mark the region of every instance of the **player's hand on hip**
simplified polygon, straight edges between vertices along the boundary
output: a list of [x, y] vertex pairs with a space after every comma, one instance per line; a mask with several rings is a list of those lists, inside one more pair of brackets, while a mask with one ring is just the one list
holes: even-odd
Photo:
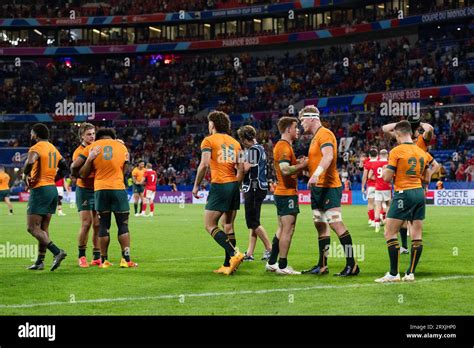
[[316, 185], [318, 181], [319, 178], [320, 177], [312, 175], [314, 176], [311, 176], [309, 180], [307, 185], [308, 187], [308, 189]]
[[199, 191], [199, 187], [195, 186], [194, 185], [192, 192], [193, 196], [198, 199], [199, 198], [200, 198], [198, 193]]

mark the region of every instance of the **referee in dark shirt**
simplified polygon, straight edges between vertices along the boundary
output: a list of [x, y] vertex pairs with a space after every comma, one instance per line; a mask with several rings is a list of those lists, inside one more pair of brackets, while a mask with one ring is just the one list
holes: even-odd
[[253, 255], [256, 244], [257, 236], [261, 239], [265, 247], [265, 251], [261, 260], [268, 260], [271, 252], [271, 244], [267, 234], [260, 222], [261, 208], [263, 202], [267, 194], [268, 187], [267, 176], [267, 159], [265, 151], [262, 145], [258, 144], [256, 140], [256, 129], [249, 125], [241, 127], [238, 131], [238, 135], [245, 150], [245, 163], [244, 161], [245, 176], [243, 182], [243, 187], [245, 203], [245, 214], [247, 226], [250, 231], [248, 248], [243, 261], [254, 261]]

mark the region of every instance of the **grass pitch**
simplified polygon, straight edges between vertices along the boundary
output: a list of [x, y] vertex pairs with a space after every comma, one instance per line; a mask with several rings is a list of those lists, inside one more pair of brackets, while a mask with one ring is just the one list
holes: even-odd
[[[26, 231], [26, 204], [15, 203], [15, 216], [7, 216], [6, 206], [2, 203], [0, 207], [0, 260], [0, 315], [344, 315], [474, 315], [474, 273], [472, 254], [474, 242], [473, 207], [428, 207], [425, 225], [423, 254], [417, 270], [416, 283], [376, 284], [373, 280], [388, 271], [388, 258], [383, 233], [376, 233], [367, 224], [366, 206], [343, 206], [343, 217], [361, 254], [358, 262], [361, 268], [360, 276], [343, 279], [332, 276], [343, 268], [345, 261], [334, 249], [329, 261], [330, 274], [325, 276], [281, 276], [264, 272], [264, 262], [259, 260], [264, 247], [258, 242], [254, 262], [245, 262], [234, 276], [217, 275], [211, 271], [222, 264], [224, 252], [203, 229], [203, 205], [186, 205], [183, 209], [176, 205], [157, 204], [154, 218], [130, 217], [132, 243], [131, 248], [132, 259], [140, 265], [137, 269], [119, 269], [120, 250], [116, 237], [116, 229], [113, 222], [109, 258], [115, 266], [104, 270], [96, 268], [81, 269], [77, 265], [77, 239], [79, 220], [76, 210], [65, 206], [66, 217], [54, 216], [50, 229], [51, 239], [69, 254], [57, 271], [49, 272], [53, 254], [48, 252], [44, 271], [29, 271], [24, 268], [31, 264], [30, 258], [12, 257], [6, 246], [35, 245], [35, 240]], [[318, 256], [316, 235], [309, 206], [302, 206], [289, 255], [289, 264], [297, 270], [306, 269], [315, 264]], [[263, 205], [262, 222], [271, 238], [276, 228], [276, 211], [273, 205]], [[237, 244], [242, 251], [246, 250], [248, 238], [242, 206], [236, 221]], [[401, 255], [401, 271], [407, 268], [410, 255]], [[339, 245], [337, 238], [332, 232], [330, 246]], [[91, 258], [92, 247], [89, 242], [87, 257]]]

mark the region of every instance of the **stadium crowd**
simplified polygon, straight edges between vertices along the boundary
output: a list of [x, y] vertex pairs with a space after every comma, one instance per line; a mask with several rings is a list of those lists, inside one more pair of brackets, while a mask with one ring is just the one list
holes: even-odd
[[[202, 123], [191, 131], [187, 128], [175, 126], [159, 128], [141, 127], [133, 126], [133, 120], [126, 126], [116, 127], [119, 137], [124, 140], [131, 153], [132, 162], [144, 161], [152, 163], [158, 174], [158, 184], [167, 186], [171, 189], [176, 189], [176, 185], [189, 185], [193, 183], [200, 156], [200, 144], [206, 133], [206, 124]], [[433, 125], [435, 134], [428, 147], [430, 151], [452, 149], [448, 158], [437, 158], [445, 167], [441, 173], [441, 179], [451, 181], [472, 181], [474, 174], [474, 153], [470, 152], [473, 143], [474, 125], [474, 111], [452, 108], [427, 110], [423, 114], [423, 120]], [[394, 144], [383, 135], [381, 128], [383, 124], [393, 121], [378, 117], [374, 114], [361, 115], [353, 114], [342, 117], [325, 117], [324, 121], [327, 127], [333, 130], [337, 138], [339, 146], [338, 167], [343, 181], [347, 180], [352, 184], [361, 182], [362, 174], [361, 157], [367, 154], [370, 147], [374, 145], [381, 149], [390, 149]], [[273, 121], [269, 118], [261, 121], [251, 120], [245, 123], [254, 125], [258, 130], [258, 140], [264, 147], [267, 153], [269, 168], [268, 178], [274, 179], [273, 156], [273, 146], [280, 136]], [[52, 126], [52, 141], [58, 148], [69, 163], [72, 153], [77, 145], [77, 129], [69, 124], [56, 124]], [[24, 129], [10, 130], [11, 139], [7, 146], [27, 146], [29, 142], [27, 124]], [[304, 136], [295, 146], [295, 156], [306, 154], [310, 140]], [[346, 150], [340, 140], [344, 139], [350, 143]], [[233, 123], [234, 134], [242, 123]]]
[[[358, 93], [363, 93], [469, 82], [474, 79], [474, 59], [468, 57], [474, 53], [474, 40], [468, 37], [472, 32], [467, 26], [458, 31], [445, 27], [442, 35], [436, 36], [436, 32], [428, 32], [416, 42], [410, 42], [406, 37], [384, 43], [368, 41], [346, 46], [335, 46], [319, 50], [310, 50], [288, 53], [281, 57], [264, 57], [246, 53], [238, 55], [238, 65], [233, 55], [217, 56], [173, 56], [168, 60], [154, 56], [139, 56], [132, 59], [129, 66], [125, 66], [122, 59], [81, 60], [75, 59], [45, 59], [36, 63], [25, 61], [22, 68], [16, 68], [12, 62], [0, 62], [0, 80], [5, 81], [0, 87], [0, 112], [19, 113], [52, 112], [56, 103], [65, 99], [75, 102], [94, 102], [96, 111], [119, 111], [134, 119], [153, 119], [194, 116], [198, 111], [208, 107], [215, 108], [230, 113], [240, 113], [262, 111], [279, 111], [302, 99]], [[451, 63], [453, 57], [458, 57], [459, 66], [454, 67]], [[179, 105], [185, 106], [185, 110], [178, 115]]]

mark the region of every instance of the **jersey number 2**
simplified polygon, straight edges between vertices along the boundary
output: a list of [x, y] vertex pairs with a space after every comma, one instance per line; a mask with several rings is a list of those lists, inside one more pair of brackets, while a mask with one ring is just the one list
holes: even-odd
[[[418, 163], [416, 158], [414, 157], [410, 157], [408, 160], [408, 164], [410, 165], [410, 169], [406, 171], [406, 174], [409, 175], [416, 175], [416, 171], [415, 170], [417, 163]], [[419, 160], [420, 164], [420, 175], [424, 174], [423, 173], [424, 167], [424, 159], [422, 156]]]

